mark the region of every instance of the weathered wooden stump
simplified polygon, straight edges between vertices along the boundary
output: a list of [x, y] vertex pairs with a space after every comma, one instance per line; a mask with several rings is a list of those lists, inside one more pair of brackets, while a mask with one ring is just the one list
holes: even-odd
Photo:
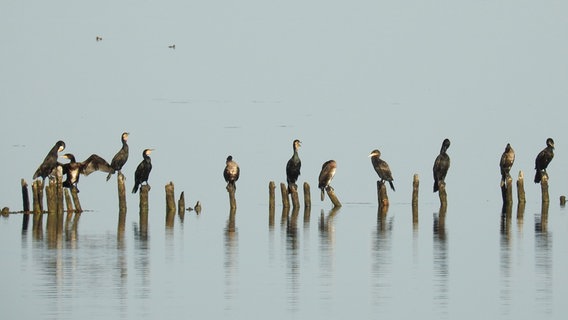
[[282, 183], [280, 185], [282, 199], [282, 203], [283, 207], [289, 208], [290, 206], [290, 204], [288, 196], [288, 192], [286, 184]]
[[175, 203], [174, 186], [173, 182], [170, 181], [169, 183], [165, 185], [166, 203], [166, 227], [169, 228], [173, 228], [175, 219], [176, 207]]
[[29, 199], [28, 186], [27, 182], [23, 179], [21, 179], [22, 198], [23, 204], [23, 213], [22, 230], [25, 231], [28, 229], [30, 213], [30, 203]]
[[270, 181], [269, 184], [268, 189], [269, 187], [269, 209], [274, 209], [275, 207], [275, 183], [274, 181]]
[[39, 180], [35, 180], [32, 184], [32, 197], [33, 203], [32, 201], [34, 215], [33, 222], [32, 226], [33, 230], [42, 230], [43, 215], [41, 202], [42, 202], [41, 194], [43, 194], [43, 192], [40, 193], [40, 189], [43, 188], [43, 183]]
[[440, 202], [440, 210], [438, 211], [446, 213], [445, 212], [447, 211], [447, 195], [445, 186], [446, 186], [445, 182], [441, 182], [439, 185], [439, 191], [438, 191]]
[[117, 234], [119, 240], [121, 240], [124, 234], [126, 227], [127, 206], [126, 197], [125, 176], [119, 171], [117, 175], [117, 189], [119, 208]]
[[304, 208], [311, 208], [311, 198], [310, 185], [306, 182], [303, 183], [304, 202]]
[[229, 184], [227, 185], [227, 189], [229, 196], [230, 208], [235, 210], [236, 212], [237, 204], [235, 195], [236, 193], [236, 189], [234, 186], [234, 184]]
[[327, 186], [325, 190], [326, 190], [327, 194], [334, 206], [334, 208], [340, 208], [342, 205], [335, 193], [333, 188], [329, 186]]
[[502, 184], [501, 189], [502, 200], [503, 202], [502, 209], [502, 213], [510, 213], [512, 210], [513, 201], [512, 188], [512, 179], [511, 177], [507, 177], [505, 181], [506, 182]]
[[297, 188], [292, 188], [292, 190], [290, 193], [290, 194], [292, 201], [292, 206], [295, 208], [299, 208], [300, 204], [298, 192]]
[[380, 208], [389, 206], [389, 201], [386, 187], [383, 181], [378, 180], [377, 183], [377, 194], [379, 205]]
[[75, 211], [76, 212], [83, 212], [79, 198], [78, 193], [76, 188], [71, 188], [71, 195], [73, 200]]
[[417, 229], [419, 217], [418, 216], [418, 209], [419, 189], [419, 175], [414, 173], [413, 180], [412, 205], [413, 223], [414, 230], [415, 229]]
[[526, 203], [525, 193], [524, 186], [524, 176], [522, 171], [519, 171], [518, 178], [517, 183], [516, 181], [517, 187], [517, 193], [518, 203]]
[[560, 195], [560, 204], [563, 208], [566, 204], [566, 196], [562, 195], [561, 197]]
[[150, 188], [147, 184], [140, 186], [140, 200], [139, 204], [140, 216], [140, 236], [143, 238], [147, 238], [148, 232], [148, 209], [149, 205], [148, 201]]
[[547, 174], [543, 174], [542, 177], [541, 182], [542, 202], [543, 203], [548, 203], [549, 201], [549, 193], [548, 188], [549, 190], [548, 180], [548, 176]]
[[180, 217], [180, 221], [182, 222], [184, 221], [185, 213], [185, 198], [184, 191], [182, 191], [178, 200], [178, 216]]

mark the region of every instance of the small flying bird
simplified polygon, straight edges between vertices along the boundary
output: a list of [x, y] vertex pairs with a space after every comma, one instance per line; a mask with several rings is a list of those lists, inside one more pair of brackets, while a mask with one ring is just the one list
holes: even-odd
[[371, 159], [372, 164], [376, 172], [381, 179], [381, 183], [385, 184], [384, 181], [388, 181], [392, 190], [395, 191], [395, 188], [393, 183], [393, 179], [391, 171], [387, 162], [381, 159], [380, 160], [381, 153], [378, 149], [374, 149], [369, 155]]
[[173, 45], [170, 45], [167, 47], [175, 50], [176, 47], [174, 43]]
[[511, 177], [510, 176], [510, 171], [514, 162], [515, 158], [515, 154], [514, 150], [510, 145], [510, 143], [507, 143], [505, 150], [502, 155], [501, 157], [499, 167], [500, 165], [501, 179], [501, 187], [507, 187], [506, 180]]
[[546, 146], [537, 156], [535, 160], [535, 169], [536, 171], [534, 181], [536, 183], [540, 183], [542, 179], [543, 174], [548, 176], [546, 171], [547, 167], [552, 160], [554, 156], [554, 142], [552, 138], [548, 138], [546, 141]]
[[136, 193], [138, 189], [145, 181], [148, 186], [148, 181], [149, 175], [152, 169], [151, 159], [149, 155], [153, 152], [154, 149], [145, 149], [142, 154], [143, 155], [143, 159], [137, 167], [135, 171], [135, 183], [131, 193]]
[[44, 159], [42, 163], [35, 172], [33, 176], [34, 180], [40, 176], [43, 180], [51, 174], [53, 170], [57, 167], [58, 163], [57, 159], [58, 157], [58, 153], [65, 149], [65, 143], [61, 140], [56, 143], [48, 153]]
[[234, 158], [230, 155], [229, 155], [226, 160], [226, 165], [224, 170], [223, 173], [224, 178], [227, 183], [226, 187], [228, 191], [231, 186], [236, 191], [236, 187], [235, 182], [239, 179], [240, 173], [240, 169], [238, 165], [233, 159]]
[[129, 147], [127, 141], [129, 136], [129, 132], [124, 132], [121, 136], [122, 147], [115, 155], [112, 159], [110, 165], [113, 169], [108, 175], [106, 179], [108, 181], [111, 177], [116, 171], [121, 172], [122, 167], [124, 166], [128, 159], [129, 153]]
[[323, 201], [325, 197], [325, 189], [330, 188], [332, 191], [333, 189], [330, 185], [330, 183], [335, 175], [337, 166], [335, 161], [333, 160], [327, 160], [322, 166], [322, 168], [319, 175], [318, 182], [318, 188], [321, 189], [321, 201]]
[[292, 188], [297, 189], [296, 182], [300, 174], [301, 165], [301, 161], [298, 154], [298, 150], [301, 145], [301, 141], [297, 140], [293, 140], [293, 155], [287, 163], [286, 168], [286, 172], [288, 187], [288, 191], [292, 193]]
[[79, 191], [77, 187], [81, 173], [86, 176], [96, 171], [109, 172], [113, 171], [112, 167], [108, 163], [108, 162], [101, 157], [95, 154], [93, 154], [86, 159], [85, 161], [81, 162], [77, 162], [73, 154], [67, 153], [62, 156], [62, 157], [71, 161], [68, 163], [62, 164], [63, 174], [66, 175], [66, 179], [63, 183], [63, 187], [73, 189], [75, 189], [78, 193]]
[[438, 192], [440, 183], [445, 183], [445, 178], [450, 166], [450, 158], [446, 152], [450, 145], [450, 139], [444, 139], [440, 152], [435, 161], [433, 168], [434, 183], [433, 188], [433, 192]]
[[96, 36], [96, 41], [99, 42], [97, 41], [101, 41], [104, 39], [102, 37], [98, 36]]

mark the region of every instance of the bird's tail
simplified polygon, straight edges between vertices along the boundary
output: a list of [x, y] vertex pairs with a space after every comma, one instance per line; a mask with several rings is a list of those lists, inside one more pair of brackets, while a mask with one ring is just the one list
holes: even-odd
[[132, 193], [136, 193], [138, 190], [138, 184], [135, 184], [132, 190]]
[[535, 174], [534, 183], [540, 183], [542, 178], [542, 173], [541, 171], [537, 169]]
[[325, 197], [325, 195], [324, 188], [321, 188], [321, 201], [324, 201]]
[[435, 192], [439, 191], [439, 186], [437, 178], [436, 180], [435, 178], [433, 188], [433, 192]]
[[394, 185], [392, 181], [389, 181], [390, 186], [393, 191], [396, 191]]
[[106, 181], [108, 181], [115, 172], [116, 171], [113, 171], [109, 172], [109, 173], [106, 178]]

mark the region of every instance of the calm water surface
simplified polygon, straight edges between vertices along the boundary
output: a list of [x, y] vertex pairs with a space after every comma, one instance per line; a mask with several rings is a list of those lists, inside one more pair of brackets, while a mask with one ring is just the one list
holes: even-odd
[[[130, 159], [124, 169], [127, 190], [132, 187], [133, 175], [144, 148], [155, 148], [152, 158], [149, 235], [145, 238], [138, 231], [138, 195], [127, 194], [128, 209], [125, 233], [118, 233], [118, 205], [115, 182], [98, 173], [82, 178], [79, 187], [84, 214], [69, 221], [69, 229], [59, 237], [22, 231], [22, 215], [0, 218], [0, 310], [10, 318], [74, 319], [81, 318], [271, 318], [326, 319], [367, 318], [480, 319], [563, 319], [568, 312], [568, 220], [566, 210], [558, 205], [558, 196], [568, 193], [568, 158], [565, 127], [568, 79], [568, 23], [565, 3], [464, 1], [454, 3], [413, 1], [396, 2], [356, 1], [333, 4], [322, 0], [276, 2], [248, 0], [237, 3], [169, 1], [100, 1], [90, 4], [61, 1], [7, 1], [0, 9], [2, 37], [0, 88], [1, 125], [0, 130], [0, 206], [21, 210], [20, 179], [31, 181], [32, 174], [53, 144], [61, 138], [80, 161], [95, 153], [110, 160], [120, 146], [120, 133], [130, 131]], [[268, 209], [268, 183], [285, 181], [285, 164], [292, 154], [292, 140], [301, 139], [302, 181], [310, 182], [314, 202], [308, 216], [304, 211], [283, 213], [280, 205], [272, 217]], [[522, 219], [517, 219], [516, 202], [511, 219], [502, 222], [498, 162], [507, 142], [514, 146], [517, 157], [512, 172], [524, 171], [527, 202]], [[543, 224], [539, 187], [531, 182], [536, 154], [544, 147], [547, 136], [556, 139], [555, 157], [549, 167], [551, 199], [547, 222]], [[452, 166], [447, 177], [449, 204], [445, 217], [438, 214], [438, 197], [432, 193], [431, 168], [442, 141], [450, 137]], [[377, 213], [375, 175], [367, 155], [377, 147], [393, 171], [397, 191], [389, 193], [391, 205], [385, 217]], [[165, 228], [165, 185], [173, 180], [177, 196], [184, 190], [187, 204], [203, 203], [201, 216], [190, 211], [171, 228]], [[332, 184], [344, 206], [334, 213], [328, 200], [320, 203], [315, 184], [322, 162], [334, 158], [339, 168]], [[241, 165], [236, 214], [231, 220], [222, 169], [229, 153]], [[421, 175], [420, 204], [417, 219], [413, 219], [410, 201], [414, 173]]]

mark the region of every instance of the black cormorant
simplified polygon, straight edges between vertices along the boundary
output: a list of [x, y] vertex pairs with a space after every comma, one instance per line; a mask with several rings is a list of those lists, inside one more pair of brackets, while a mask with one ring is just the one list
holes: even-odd
[[122, 146], [121, 149], [117, 152], [113, 158], [112, 158], [110, 166], [114, 169], [110, 172], [109, 173], [106, 179], [107, 179], [107, 182], [116, 171], [120, 172], [120, 171], [126, 162], [128, 158], [129, 154], [129, 148], [127, 142], [127, 138], [128, 140], [129, 133], [125, 132], [121, 135]]
[[153, 149], [145, 149], [142, 154], [143, 155], [143, 159], [137, 167], [135, 171], [135, 183], [131, 193], [136, 193], [140, 185], [145, 181], [148, 186], [148, 180], [150, 172], [152, 168], [151, 159], [149, 156], [152, 153]]
[[77, 185], [79, 181], [80, 174], [88, 175], [96, 171], [110, 172], [113, 170], [106, 160], [99, 156], [95, 154], [93, 154], [86, 159], [85, 161], [81, 162], [77, 162], [73, 154], [68, 153], [61, 156], [71, 161], [68, 163], [62, 164], [63, 174], [66, 175], [66, 179], [63, 183], [63, 187], [70, 188], [74, 188], [78, 193]]
[[322, 166], [321, 173], [320, 171], [318, 182], [318, 186], [321, 190], [321, 201], [323, 201], [325, 197], [325, 191], [324, 191], [327, 187], [331, 188], [330, 183], [334, 176], [336, 171], [336, 167], [337, 167], [336, 163], [334, 160], [330, 160], [325, 162]]
[[379, 176], [381, 178], [381, 182], [388, 181], [392, 190], [395, 191], [395, 188], [393, 183], [393, 179], [391, 171], [387, 162], [381, 159], [380, 160], [381, 153], [378, 149], [374, 149], [369, 155], [371, 159], [372, 164], [376, 172]]
[[450, 159], [446, 152], [450, 145], [450, 139], [444, 139], [440, 152], [435, 161], [433, 168], [434, 183], [433, 188], [433, 192], [438, 192], [440, 183], [445, 183], [444, 181], [447, 173], [450, 166]]
[[542, 175], [545, 174], [547, 175], [546, 169], [548, 165], [552, 160], [554, 156], [554, 142], [552, 138], [548, 138], [546, 141], [546, 148], [541, 151], [537, 156], [535, 160], [535, 169], [536, 171], [534, 181], [536, 183], [541, 183]]
[[33, 180], [41, 176], [43, 180], [50, 175], [52, 171], [56, 168], [58, 163], [57, 161], [58, 153], [65, 149], [65, 143], [60, 140], [55, 144], [46, 156], [42, 163], [35, 172], [33, 176]]
[[301, 145], [301, 141], [297, 140], [293, 140], [293, 155], [287, 163], [286, 168], [286, 172], [288, 187], [288, 191], [292, 193], [292, 188], [297, 189], [296, 182], [300, 173], [301, 165], [301, 161], [298, 154], [298, 150]]
[[224, 170], [223, 173], [224, 178], [227, 183], [227, 188], [228, 190], [230, 185], [235, 191], [236, 187], [235, 182], [239, 179], [240, 173], [240, 169], [238, 165], [234, 160], [233, 162], [233, 158], [230, 154], [226, 160], [226, 165]]
[[511, 177], [510, 176], [510, 171], [514, 162], [515, 158], [515, 153], [513, 149], [510, 145], [509, 142], [506, 146], [505, 150], [502, 155], [500, 161], [501, 183], [501, 187], [505, 186], [506, 188], [506, 179]]

